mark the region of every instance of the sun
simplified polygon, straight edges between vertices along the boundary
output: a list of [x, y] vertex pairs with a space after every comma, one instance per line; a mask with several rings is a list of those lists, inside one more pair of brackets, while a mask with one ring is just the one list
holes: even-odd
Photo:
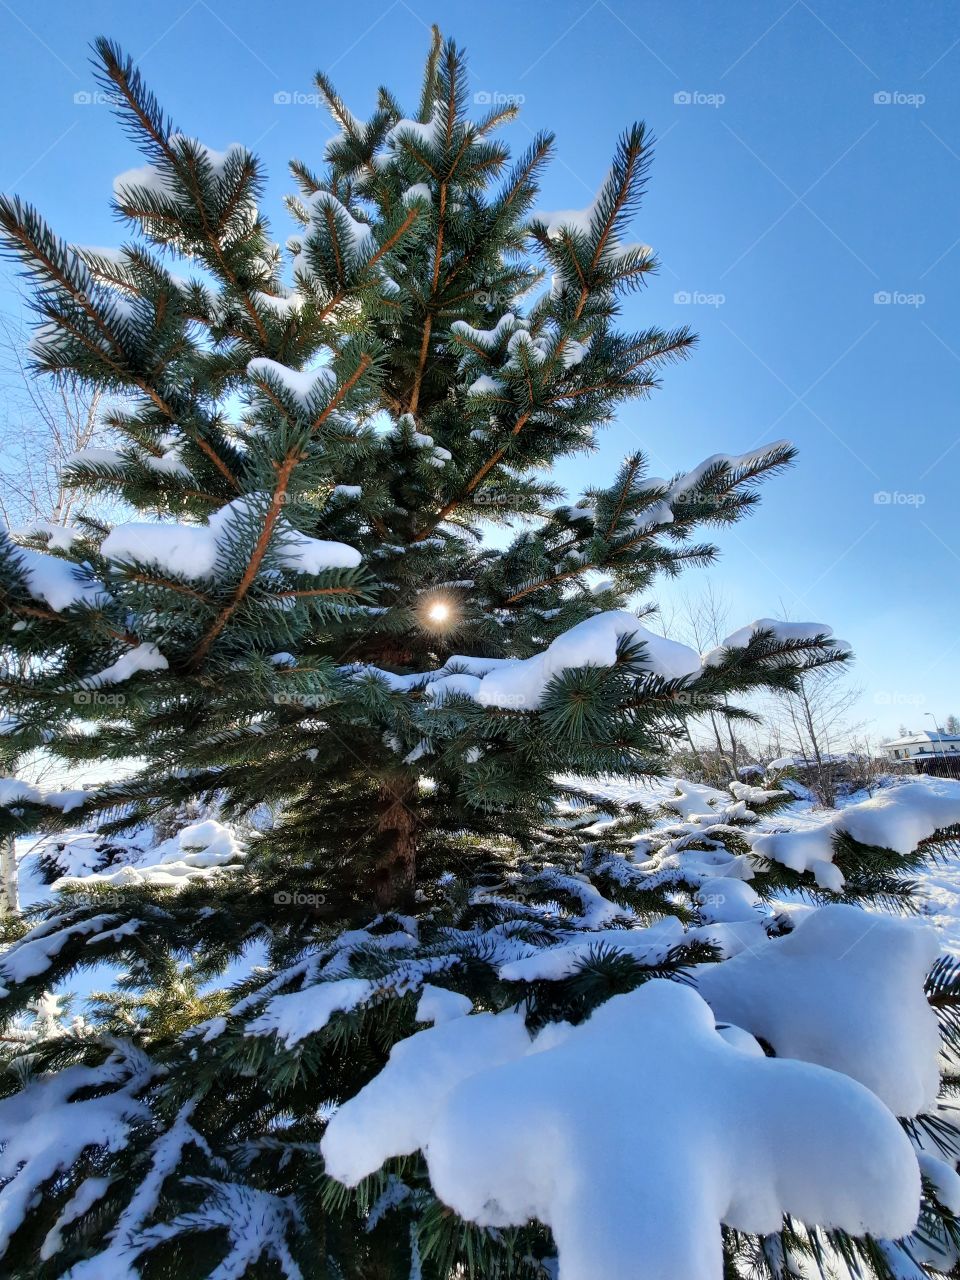
[[460, 620], [461, 612], [458, 601], [455, 597], [437, 592], [429, 592], [421, 596], [416, 609], [422, 627], [435, 632], [444, 632], [456, 628]]
[[442, 625], [449, 621], [451, 616], [451, 608], [446, 602], [440, 601], [436, 601], [429, 606], [427, 610], [427, 616], [428, 620], [436, 625]]

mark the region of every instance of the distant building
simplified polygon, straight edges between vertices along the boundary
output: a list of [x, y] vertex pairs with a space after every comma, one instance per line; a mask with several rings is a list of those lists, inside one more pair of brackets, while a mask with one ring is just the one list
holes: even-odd
[[938, 761], [945, 761], [952, 766], [955, 760], [960, 768], [960, 734], [949, 734], [925, 730], [881, 744], [880, 749], [888, 759], [915, 762], [918, 768], [922, 769]]

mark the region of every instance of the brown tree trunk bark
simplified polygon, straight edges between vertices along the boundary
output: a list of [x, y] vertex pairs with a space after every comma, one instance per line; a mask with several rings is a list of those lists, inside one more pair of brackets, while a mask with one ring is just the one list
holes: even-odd
[[373, 900], [379, 911], [406, 910], [413, 906], [416, 880], [416, 843], [418, 820], [413, 806], [416, 795], [416, 777], [395, 775], [381, 782], [378, 833], [381, 852], [373, 872]]

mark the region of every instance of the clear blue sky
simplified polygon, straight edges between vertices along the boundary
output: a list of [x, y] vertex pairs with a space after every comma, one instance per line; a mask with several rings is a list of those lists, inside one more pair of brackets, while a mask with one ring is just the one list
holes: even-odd
[[[722, 5], [704, 0], [556, 0], [551, 5], [375, 0], [363, 5], [205, 0], [157, 4], [0, 0], [0, 116], [5, 124], [0, 186], [33, 200], [67, 239], [87, 244], [118, 244], [121, 234], [108, 211], [112, 176], [140, 161], [105, 106], [74, 100], [95, 88], [85, 57], [90, 40], [103, 32], [126, 46], [181, 128], [217, 148], [239, 140], [263, 155], [272, 176], [266, 206], [279, 240], [289, 232], [282, 204], [290, 156], [318, 164], [331, 123], [308, 102], [276, 103], [276, 93], [311, 94], [313, 71], [326, 69], [355, 113], [368, 113], [381, 80], [414, 105], [431, 20], [469, 48], [475, 93], [523, 95], [523, 117], [509, 132], [516, 150], [540, 127], [556, 131], [560, 155], [544, 187], [543, 207], [566, 208], [588, 204], [606, 170], [616, 134], [630, 120], [644, 118], [660, 139], [649, 194], [636, 233], [661, 256], [661, 275], [628, 305], [627, 324], [690, 322], [701, 334], [700, 350], [650, 402], [628, 406], [592, 456], [562, 467], [558, 478], [572, 488], [608, 479], [623, 453], [642, 446], [660, 474], [691, 466], [715, 451], [740, 452], [785, 435], [801, 448], [797, 468], [769, 484], [759, 513], [720, 537], [723, 555], [711, 578], [731, 603], [731, 625], [773, 614], [828, 622], [856, 648], [865, 715], [878, 735], [960, 711], [960, 536], [960, 311], [955, 305], [960, 277], [960, 13], [952, 1], [740, 0]], [[0, 305], [9, 314], [20, 306], [6, 273]], [[705, 578], [692, 572], [681, 589], [696, 592]]]

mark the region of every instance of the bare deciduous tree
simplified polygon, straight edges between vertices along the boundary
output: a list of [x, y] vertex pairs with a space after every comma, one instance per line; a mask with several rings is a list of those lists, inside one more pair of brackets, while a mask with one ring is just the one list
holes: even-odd
[[[64, 485], [60, 476], [69, 455], [94, 444], [106, 433], [99, 420], [102, 392], [34, 376], [29, 367], [27, 336], [7, 319], [0, 322], [0, 386], [3, 392], [3, 414], [0, 418], [0, 516], [8, 528], [16, 529], [40, 521], [65, 526], [82, 514], [93, 514], [94, 494]], [[0, 912], [18, 912], [17, 870], [14, 839], [0, 840]], [[19, 762], [32, 781], [37, 782], [49, 764], [39, 752], [36, 758]]]
[[41, 519], [62, 526], [91, 509], [94, 496], [85, 490], [65, 487], [59, 476], [69, 455], [97, 443], [107, 431], [100, 422], [102, 392], [48, 378], [36, 378], [30, 370], [26, 336], [9, 321], [0, 321], [0, 382], [3, 388], [4, 411], [0, 424], [0, 515], [10, 529]]
[[[685, 596], [675, 612], [674, 620], [667, 629], [669, 634], [678, 634], [702, 652], [719, 644], [728, 631], [729, 604], [709, 585], [707, 590], [698, 597]], [[736, 734], [733, 722], [709, 710], [700, 720], [706, 733], [709, 746], [706, 752], [697, 745], [686, 723], [684, 729], [691, 751], [702, 756], [705, 774], [715, 772], [718, 762], [722, 765], [730, 780], [738, 780], [740, 767], [748, 760], [748, 754], [743, 743]]]

